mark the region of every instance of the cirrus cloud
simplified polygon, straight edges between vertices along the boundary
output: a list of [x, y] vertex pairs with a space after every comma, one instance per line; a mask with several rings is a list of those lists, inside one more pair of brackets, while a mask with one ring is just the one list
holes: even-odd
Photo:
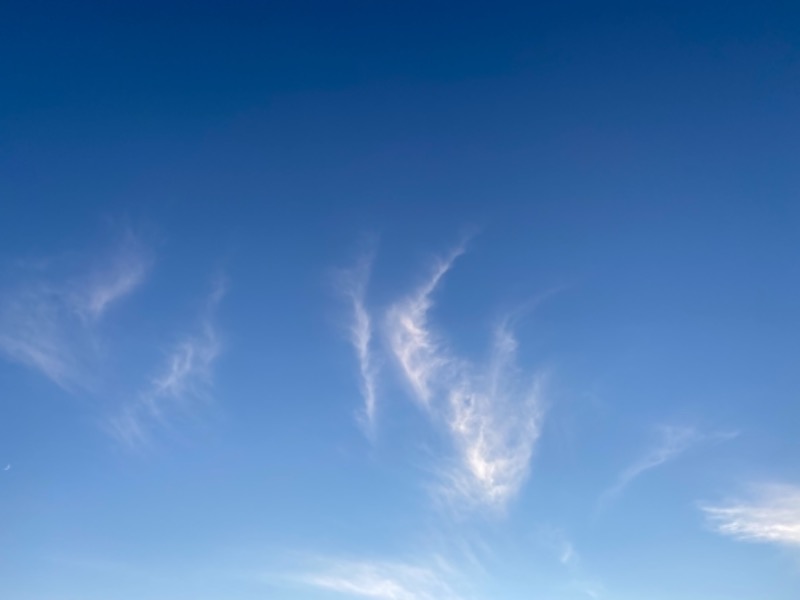
[[173, 347], [159, 373], [139, 395], [125, 405], [104, 424], [104, 428], [118, 440], [130, 447], [141, 447], [151, 443], [153, 427], [167, 424], [172, 413], [177, 410], [191, 411], [196, 403], [209, 400], [213, 380], [213, 366], [221, 351], [221, 342], [214, 318], [216, 310], [227, 290], [223, 280], [217, 280], [214, 285], [196, 329], [179, 340]]
[[[430, 313], [434, 305], [434, 295], [444, 278], [465, 250], [463, 243], [434, 263], [427, 278], [412, 292], [390, 303], [383, 313], [384, 348], [394, 363], [412, 398], [433, 424], [448, 436], [455, 455], [443, 459], [437, 470], [440, 477], [435, 489], [439, 498], [457, 508], [481, 506], [501, 510], [519, 490], [527, 477], [533, 452], [541, 431], [545, 410], [544, 392], [545, 374], [541, 372], [529, 374], [519, 369], [516, 363], [518, 343], [513, 330], [513, 320], [507, 317], [495, 327], [489, 359], [484, 362], [471, 361], [456, 353], [443, 335], [432, 326]], [[365, 398], [366, 414], [373, 420], [377, 401], [373, 355], [370, 351], [373, 318], [364, 302], [365, 270], [363, 261], [355, 272], [363, 275], [348, 287], [353, 309], [351, 340], [359, 359], [362, 394]]]
[[144, 282], [152, 262], [150, 252], [136, 236], [129, 232], [100, 259], [81, 257], [77, 268], [71, 268], [62, 261], [53, 259], [31, 263], [20, 261], [18, 267], [23, 277], [14, 284], [0, 291], [0, 353], [11, 361], [37, 371], [65, 390], [71, 391], [91, 387], [96, 364], [100, 321], [113, 305], [132, 293]]
[[303, 584], [344, 596], [382, 600], [460, 600], [464, 597], [457, 593], [451, 581], [452, 575], [441, 561], [432, 560], [428, 565], [422, 566], [418, 564], [399, 562], [368, 560], [339, 560], [327, 560], [318, 569], [299, 575], [296, 579]]
[[701, 507], [713, 529], [718, 533], [743, 541], [769, 543], [800, 548], [800, 486], [785, 484], [769, 484], [757, 486], [749, 498], [716, 505], [705, 505]]

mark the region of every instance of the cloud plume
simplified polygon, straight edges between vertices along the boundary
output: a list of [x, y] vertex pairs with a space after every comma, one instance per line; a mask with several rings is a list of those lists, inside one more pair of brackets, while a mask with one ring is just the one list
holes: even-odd
[[702, 509], [714, 530], [721, 534], [743, 541], [769, 543], [800, 548], [800, 486], [781, 484], [772, 484], [758, 487], [750, 498], [719, 505], [705, 505]]
[[517, 341], [505, 324], [496, 329], [492, 360], [482, 373], [480, 365], [472, 365], [464, 362], [453, 369], [456, 373], [446, 392], [448, 400], [445, 416], [449, 432], [459, 450], [460, 461], [445, 480], [447, 484], [443, 491], [448, 495], [456, 494], [472, 503], [501, 508], [519, 489], [527, 476], [534, 447], [539, 437], [544, 409], [544, 374], [538, 374], [529, 381], [517, 372], [515, 361]]

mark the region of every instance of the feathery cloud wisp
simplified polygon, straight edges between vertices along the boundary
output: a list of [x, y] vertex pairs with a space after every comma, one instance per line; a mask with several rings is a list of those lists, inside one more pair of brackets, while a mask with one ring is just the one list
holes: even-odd
[[171, 413], [177, 410], [190, 410], [196, 402], [209, 399], [213, 376], [213, 365], [221, 351], [221, 343], [213, 318], [215, 310], [225, 294], [225, 285], [218, 281], [208, 301], [197, 331], [179, 341], [170, 353], [161, 372], [135, 400], [124, 406], [119, 413], [107, 421], [105, 427], [114, 437], [131, 447], [146, 445], [151, 439], [150, 431], [153, 426], [168, 423]]
[[718, 533], [744, 541], [770, 543], [800, 548], [800, 486], [781, 484], [773, 484], [758, 487], [752, 499], [714, 506], [710, 505], [701, 507], [710, 523]]
[[396, 562], [338, 560], [331, 562], [315, 572], [303, 574], [298, 578], [301, 583], [343, 595], [353, 596], [378, 600], [457, 600], [461, 598], [449, 582], [445, 574], [441, 569]]
[[372, 264], [372, 254], [362, 258], [355, 267], [342, 273], [340, 280], [340, 286], [343, 293], [350, 303], [352, 312], [352, 320], [349, 327], [349, 339], [355, 351], [359, 366], [360, 388], [364, 403], [363, 410], [359, 416], [360, 421], [369, 435], [374, 431], [377, 406], [377, 369], [371, 349], [373, 333], [372, 318], [365, 304], [365, 295]]
[[390, 347], [417, 400], [426, 408], [430, 408], [432, 392], [432, 380], [440, 375], [440, 371], [449, 365], [449, 358], [445, 356], [440, 342], [428, 326], [428, 314], [433, 304], [431, 296], [443, 277], [451, 268], [454, 262], [464, 251], [463, 246], [459, 246], [447, 257], [437, 263], [430, 278], [415, 292], [403, 300], [390, 307], [387, 316], [387, 328]]
[[445, 471], [440, 488], [443, 498], [467, 500], [469, 504], [502, 508], [521, 486], [527, 475], [534, 446], [539, 436], [543, 412], [543, 378], [539, 376], [526, 383], [515, 366], [517, 343], [507, 320], [496, 329], [492, 357], [488, 365], [476, 365], [453, 354], [429, 326], [429, 312], [433, 305], [432, 294], [457, 257], [464, 253], [461, 245], [436, 265], [430, 278], [412, 294], [391, 306], [387, 312], [386, 325], [389, 347], [416, 400], [436, 423], [443, 424], [458, 453], [456, 463]]
[[113, 302], [132, 292], [144, 279], [150, 263], [142, 246], [132, 238], [111, 253], [109, 266], [99, 269], [89, 266], [90, 276], [64, 277], [63, 273], [52, 273], [61, 265], [56, 261], [47, 261], [45, 270], [35, 269], [26, 280], [0, 294], [0, 352], [12, 361], [36, 370], [64, 389], [87, 387], [91, 372], [90, 365], [97, 335], [97, 322]]
[[736, 436], [737, 432], [725, 433], [704, 433], [693, 427], [671, 426], [661, 426], [660, 431], [660, 438], [657, 444], [653, 447], [638, 460], [622, 471], [618, 477], [616, 482], [602, 494], [599, 500], [599, 505], [604, 506], [616, 498], [636, 479], [648, 471], [659, 467], [677, 458], [696, 444], [706, 441], [723, 441], [731, 439]]
[[59, 291], [43, 283], [18, 289], [2, 298], [0, 308], [0, 351], [11, 361], [34, 369], [64, 389], [69, 389], [82, 379], [76, 346], [83, 333], [70, 319]]
[[96, 270], [83, 282], [75, 289], [73, 297], [76, 309], [84, 318], [93, 319], [99, 319], [111, 305], [136, 289], [144, 280], [150, 267], [151, 259], [149, 255], [135, 237], [128, 235], [121, 247], [102, 268]]

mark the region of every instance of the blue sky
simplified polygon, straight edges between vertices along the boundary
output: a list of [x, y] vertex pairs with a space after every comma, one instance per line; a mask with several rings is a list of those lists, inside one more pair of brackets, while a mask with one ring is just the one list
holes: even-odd
[[791, 3], [566, 3], [234, 2], [10, 3], [0, 19], [0, 507], [0, 597], [11, 600], [360, 600], [753, 600], [796, 600], [800, 584], [800, 361], [800, 168], [800, 10]]

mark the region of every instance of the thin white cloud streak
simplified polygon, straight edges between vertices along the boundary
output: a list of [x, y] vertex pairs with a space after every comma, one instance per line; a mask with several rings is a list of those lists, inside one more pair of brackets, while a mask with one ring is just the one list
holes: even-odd
[[647, 472], [663, 465], [676, 459], [692, 447], [702, 442], [709, 441], [725, 441], [736, 437], [739, 433], [703, 433], [693, 427], [675, 426], [661, 426], [660, 431], [660, 438], [657, 444], [639, 459], [621, 472], [615, 483], [602, 494], [599, 500], [599, 506], [603, 507], [621, 495], [624, 490], [635, 480]]
[[110, 254], [110, 264], [102, 269], [90, 269], [91, 275], [68, 278], [55, 274], [45, 278], [37, 268], [36, 278], [24, 281], [0, 295], [0, 352], [9, 360], [38, 371], [63, 389], [70, 390], [88, 386], [91, 375], [90, 363], [95, 344], [97, 320], [105, 313], [112, 303], [129, 294], [144, 281], [150, 263], [142, 246], [130, 236], [119, 248]]
[[492, 356], [488, 365], [475, 365], [453, 355], [429, 325], [429, 312], [433, 305], [432, 294], [457, 257], [465, 251], [460, 245], [444, 259], [436, 264], [431, 276], [418, 290], [389, 308], [386, 320], [388, 345], [416, 400], [437, 423], [443, 423], [458, 453], [456, 463], [445, 469], [438, 492], [455, 507], [483, 505], [499, 510], [516, 494], [527, 476], [534, 447], [539, 437], [543, 415], [543, 379], [541, 375], [525, 382], [515, 366], [517, 343], [507, 320], [496, 328]]
[[95, 270], [74, 293], [75, 308], [84, 318], [95, 319], [101, 318], [111, 305], [128, 295], [143, 283], [151, 265], [151, 258], [138, 239], [128, 234], [119, 250], [103, 268]]
[[377, 406], [377, 366], [374, 360], [371, 347], [373, 339], [373, 321], [365, 303], [366, 288], [372, 267], [373, 257], [370, 253], [361, 259], [355, 267], [341, 273], [340, 286], [351, 307], [351, 319], [348, 329], [348, 338], [354, 349], [358, 363], [359, 371], [359, 385], [364, 404], [363, 408], [358, 419], [369, 436], [374, 434]]
[[424, 567], [418, 565], [398, 562], [337, 560], [330, 562], [318, 570], [298, 576], [296, 579], [303, 584], [332, 592], [341, 595], [379, 600], [459, 600], [463, 599], [454, 589], [441, 565]]
[[125, 406], [105, 423], [105, 429], [121, 442], [130, 447], [135, 448], [149, 445], [152, 440], [152, 429], [159, 425], [167, 425], [172, 414], [177, 410], [185, 412], [192, 410], [197, 403], [210, 400], [210, 392], [213, 385], [213, 366], [221, 351], [220, 337], [214, 322], [214, 314], [225, 293], [225, 285], [220, 281], [215, 284], [196, 332], [180, 340], [168, 355], [160, 374], [152, 379], [150, 384], [136, 399]]
[[699, 436], [695, 429], [688, 427], [665, 426], [660, 429], [660, 439], [656, 446], [652, 448], [635, 462], [621, 472], [615, 484], [605, 491], [601, 497], [601, 504], [606, 504], [621, 494], [627, 486], [647, 471], [654, 469], [676, 458], [684, 452], [698, 440]]
[[701, 507], [713, 529], [718, 533], [742, 541], [767, 543], [800, 548], [800, 486], [781, 484], [772, 484], [758, 487], [750, 499], [719, 505], [707, 505]]
[[437, 263], [430, 278], [421, 287], [408, 297], [390, 308], [387, 315], [387, 328], [389, 345], [416, 398], [426, 408], [430, 408], [432, 393], [432, 380], [440, 375], [440, 371], [449, 365], [449, 358], [444, 355], [440, 342], [428, 326], [428, 313], [433, 304], [431, 296], [443, 277], [451, 268], [454, 262], [464, 251], [464, 246], [459, 246], [444, 259]]

